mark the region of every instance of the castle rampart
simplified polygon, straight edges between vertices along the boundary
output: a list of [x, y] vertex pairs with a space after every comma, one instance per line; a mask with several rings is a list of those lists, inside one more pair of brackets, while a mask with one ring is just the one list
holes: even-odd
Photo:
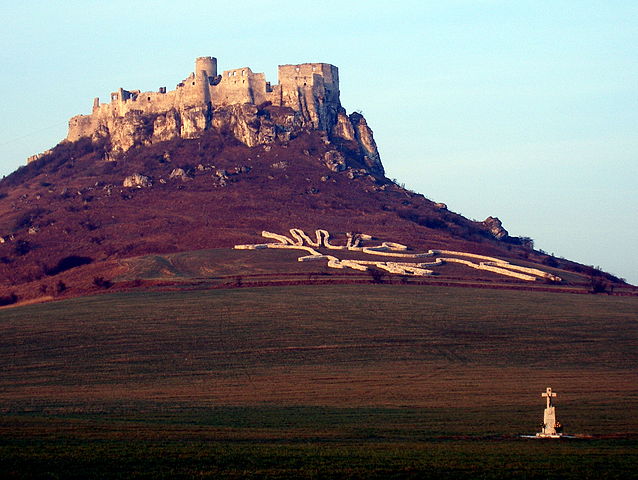
[[321, 63], [314, 63], [279, 66], [279, 83], [273, 86], [267, 82], [264, 73], [256, 73], [247, 67], [223, 71], [221, 75], [217, 75], [217, 60], [213, 57], [200, 57], [195, 60], [195, 71], [177, 85], [175, 90], [169, 91], [164, 87], [155, 92], [128, 91], [122, 88], [111, 94], [110, 103], [102, 103], [95, 99], [91, 115], [79, 115], [70, 119], [67, 139], [73, 141], [86, 136], [90, 136], [112, 123], [114, 118], [123, 117], [132, 112], [139, 114], [162, 114], [171, 110], [182, 111], [189, 108], [212, 109], [223, 106], [247, 104], [258, 105], [269, 102], [277, 106], [287, 106], [300, 113], [306, 123], [314, 128], [327, 131], [334, 126], [340, 105], [337, 66]]
[[[375, 173], [384, 173], [370, 129], [359, 114], [347, 115], [340, 102], [338, 67], [324, 63], [309, 63], [278, 66], [278, 84], [271, 85], [263, 73], [255, 73], [248, 67], [226, 70], [218, 74], [217, 58], [211, 57], [198, 57], [195, 61], [194, 72], [177, 84], [175, 90], [168, 90], [164, 86], [153, 92], [119, 89], [111, 94], [109, 103], [101, 103], [97, 97], [94, 101], [91, 115], [77, 115], [70, 119], [67, 141], [76, 141], [84, 137], [96, 139], [109, 136], [112, 153], [125, 152], [134, 145], [155, 143], [177, 137], [193, 138], [210, 128], [228, 127], [234, 136], [249, 146], [271, 142], [278, 138], [285, 140], [290, 138], [292, 128], [324, 131], [332, 138], [338, 137], [359, 144], [362, 161]], [[258, 115], [258, 107], [265, 104], [292, 109], [281, 126], [268, 119]]]

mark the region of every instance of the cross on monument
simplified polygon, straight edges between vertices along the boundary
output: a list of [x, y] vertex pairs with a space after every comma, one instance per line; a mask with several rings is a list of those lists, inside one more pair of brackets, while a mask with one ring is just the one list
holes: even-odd
[[545, 408], [549, 408], [553, 406], [552, 397], [556, 397], [557, 395], [556, 393], [552, 391], [551, 387], [546, 387], [546, 392], [542, 393], [542, 397], [547, 397], [547, 407]]
[[539, 437], [559, 438], [562, 434], [562, 426], [556, 419], [556, 415], [555, 408], [553, 404], [553, 398], [558, 395], [552, 391], [551, 387], [547, 387], [545, 392], [540, 395], [548, 400], [544, 411], [544, 415], [542, 427], [542, 431], [536, 435]]

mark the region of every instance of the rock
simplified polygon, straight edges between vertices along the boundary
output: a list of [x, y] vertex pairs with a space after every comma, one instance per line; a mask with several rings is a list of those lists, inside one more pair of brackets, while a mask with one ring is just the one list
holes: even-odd
[[500, 240], [508, 236], [508, 232], [502, 226], [502, 222], [496, 217], [488, 216], [482, 223], [488, 228], [490, 233], [496, 238]]
[[134, 174], [125, 178], [123, 182], [123, 187], [133, 187], [140, 188], [151, 187], [152, 183], [149, 177], [142, 175], [138, 173], [134, 173]]
[[350, 115], [349, 117], [354, 129], [355, 137], [360, 146], [364, 161], [370, 172], [382, 175], [384, 174], [384, 170], [376, 144], [373, 137], [373, 132], [368, 126], [366, 121], [362, 114], [355, 112]]
[[179, 114], [180, 134], [181, 138], [196, 138], [206, 129], [210, 128], [211, 122], [211, 109], [209, 105], [186, 106], [185, 105], [180, 108]]
[[28, 230], [28, 234], [33, 235], [37, 234], [39, 232], [39, 228], [35, 226], [30, 226]]
[[342, 138], [346, 140], [355, 140], [355, 134], [353, 126], [351, 121], [346, 114], [345, 108], [344, 110], [343, 108], [338, 112], [335, 126], [333, 128], [333, 135]]
[[27, 158], [27, 164], [31, 163], [45, 157], [47, 155], [53, 152], [49, 149], [41, 153], [33, 155]]
[[176, 168], [171, 171], [171, 172], [169, 176], [169, 179], [176, 179], [176, 178], [180, 179], [184, 181], [190, 180], [190, 178], [182, 168]]
[[330, 150], [324, 154], [324, 163], [331, 171], [336, 172], [340, 172], [346, 170], [347, 166], [344, 156], [339, 151], [335, 150]]
[[123, 116], [113, 118], [111, 124], [107, 127], [109, 133], [112, 151], [117, 154], [125, 152], [136, 145], [146, 145], [150, 143], [149, 129], [147, 127], [148, 117], [144, 116], [142, 112], [133, 110], [128, 112]]
[[[164, 114], [161, 114], [156, 117], [153, 123], [153, 130], [152, 137], [157, 142], [169, 140], [181, 134], [180, 130], [181, 128], [181, 118], [177, 111], [172, 109]], [[170, 155], [167, 151], [163, 156], [164, 161], [170, 162]]]
[[284, 161], [280, 161], [280, 162], [273, 163], [271, 166], [272, 168], [281, 169], [285, 169], [288, 167], [288, 163]]
[[444, 203], [435, 203], [434, 206], [439, 209], [446, 210], [447, 210], [447, 205]]
[[250, 172], [252, 168], [248, 166], [235, 166], [231, 171], [232, 174], [237, 175], [242, 173], [246, 173]]

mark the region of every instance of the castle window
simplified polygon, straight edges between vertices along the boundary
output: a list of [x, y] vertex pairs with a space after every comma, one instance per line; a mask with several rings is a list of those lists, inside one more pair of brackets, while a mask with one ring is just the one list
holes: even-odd
[[242, 71], [242, 76], [246, 75], [245, 74], [245, 72], [243, 69]]
[[236, 76], [236, 73], [238, 72], [234, 71], [233, 74], [233, 76]]
[[312, 67], [312, 71], [315, 72], [316, 70], [316, 66], [313, 65]]
[[300, 70], [300, 67], [296, 67], [295, 70], [297, 72], [301, 71]]
[[151, 101], [151, 97], [147, 97], [147, 100], [150, 101]]
[[195, 85], [195, 82], [192, 82], [192, 85]]

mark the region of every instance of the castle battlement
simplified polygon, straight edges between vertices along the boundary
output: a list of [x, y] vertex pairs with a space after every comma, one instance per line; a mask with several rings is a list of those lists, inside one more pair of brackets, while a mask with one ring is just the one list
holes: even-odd
[[[176, 138], [194, 138], [212, 127], [229, 131], [239, 140], [249, 146], [273, 142], [277, 139], [286, 141], [302, 130], [318, 130], [330, 137], [357, 143], [360, 147], [359, 155], [371, 171], [379, 172], [383, 171], [371, 131], [360, 114], [347, 115], [340, 102], [338, 67], [325, 63], [308, 63], [292, 65], [279, 65], [278, 70], [278, 83], [274, 85], [267, 81], [264, 73], [253, 72], [249, 67], [235, 68], [218, 73], [217, 59], [213, 57], [200, 57], [195, 60], [195, 69], [171, 91], [161, 86], [157, 91], [147, 92], [120, 88], [110, 94], [110, 103], [101, 103], [98, 97], [94, 99], [92, 113], [88, 115], [77, 115], [70, 119], [67, 141], [75, 141], [87, 137], [95, 140], [108, 137], [112, 154], [123, 153], [135, 145], [146, 145]], [[275, 119], [258, 107], [268, 105], [279, 109]]]
[[102, 103], [96, 97], [91, 115], [77, 115], [70, 120], [67, 140], [74, 141], [93, 134], [110, 119], [126, 116], [130, 111], [145, 114], [159, 114], [174, 110], [179, 111], [192, 108], [213, 108], [241, 104], [259, 105], [268, 102], [276, 106], [286, 106], [301, 114], [312, 127], [326, 131], [335, 123], [337, 111], [340, 107], [338, 69], [333, 65], [322, 63], [312, 63], [278, 66], [278, 84], [272, 86], [263, 73], [255, 73], [248, 67], [225, 70], [221, 75], [217, 74], [217, 59], [213, 57], [198, 57], [195, 62], [195, 71], [176, 85], [175, 90], [168, 91], [164, 86], [153, 92], [119, 89], [111, 94], [110, 103]]

